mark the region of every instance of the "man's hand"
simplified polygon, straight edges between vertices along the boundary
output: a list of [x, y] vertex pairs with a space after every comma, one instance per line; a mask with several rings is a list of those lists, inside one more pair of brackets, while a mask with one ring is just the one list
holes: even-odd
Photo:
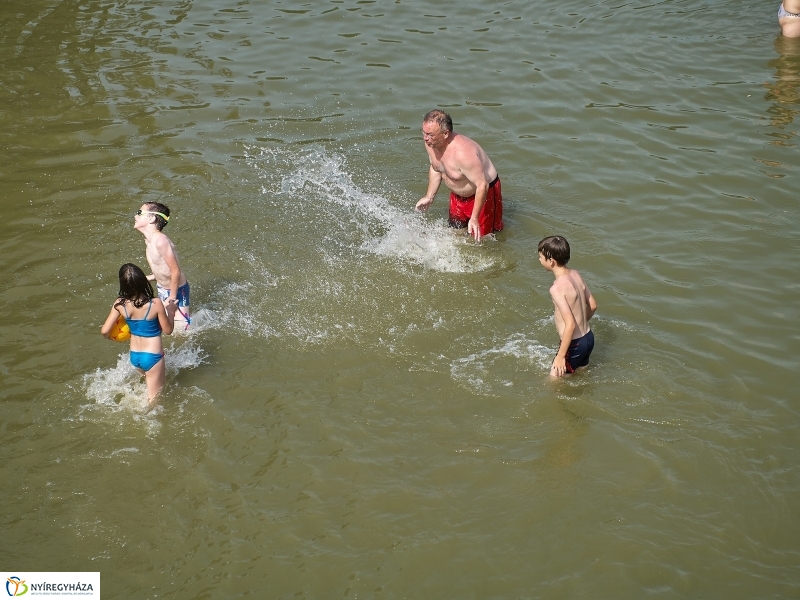
[[433, 203], [434, 199], [433, 197], [423, 197], [416, 203], [415, 210], [422, 212], [426, 212], [432, 203]]
[[481, 238], [480, 229], [480, 225], [478, 219], [474, 217], [469, 219], [467, 230], [468, 228], [468, 234], [472, 235], [478, 242]]

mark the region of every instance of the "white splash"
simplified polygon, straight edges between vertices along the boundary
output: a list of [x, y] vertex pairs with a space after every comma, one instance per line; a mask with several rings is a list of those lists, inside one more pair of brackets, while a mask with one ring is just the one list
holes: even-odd
[[[404, 208], [393, 207], [389, 199], [379, 193], [365, 192], [356, 185], [347, 169], [344, 156], [316, 147], [301, 149], [273, 149], [247, 145], [245, 155], [249, 165], [264, 179], [274, 172], [283, 173], [278, 190], [262, 185], [261, 190], [263, 195], [300, 197], [298, 201], [304, 207], [309, 202], [332, 204], [339, 208], [335, 211], [323, 206], [317, 211], [333, 221], [331, 225], [350, 231], [354, 229], [360, 234], [362, 250], [375, 255], [417, 264], [436, 271], [465, 273], [484, 271], [494, 264], [492, 257], [482, 250], [462, 231], [448, 228], [444, 219], [428, 220], [413, 210], [413, 200], [400, 198]], [[494, 243], [493, 236], [487, 236], [481, 244]], [[298, 207], [298, 215], [306, 212]], [[280, 204], [287, 203], [284, 197]]]
[[534, 339], [528, 339], [523, 333], [517, 333], [510, 336], [502, 345], [484, 350], [451, 362], [451, 376], [458, 383], [477, 393], [492, 395], [496, 386], [507, 387], [514, 385], [513, 376], [516, 371], [532, 369], [539, 369], [546, 373], [549, 366], [547, 360], [553, 353], [551, 349], [544, 346]]
[[[106, 369], [99, 368], [83, 377], [86, 397], [96, 405], [114, 410], [125, 410], [137, 413], [146, 412], [148, 408], [146, 384], [144, 376], [130, 364], [128, 351], [119, 355], [116, 366]], [[167, 376], [167, 395], [169, 383], [181, 370], [195, 368], [204, 362], [207, 356], [200, 346], [191, 341], [179, 346], [165, 349]], [[159, 413], [158, 407], [154, 413]]]
[[96, 404], [117, 410], [127, 409], [137, 412], [141, 412], [147, 408], [147, 393], [144, 379], [135, 368], [131, 365], [128, 353], [126, 352], [120, 355], [115, 366], [108, 369], [99, 368], [94, 372], [83, 376], [87, 398]]

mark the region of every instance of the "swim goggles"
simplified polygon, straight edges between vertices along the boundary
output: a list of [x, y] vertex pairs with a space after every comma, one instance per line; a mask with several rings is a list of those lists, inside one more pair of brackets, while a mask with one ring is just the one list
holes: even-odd
[[135, 214], [139, 216], [143, 214], [155, 214], [161, 216], [165, 221], [169, 221], [169, 216], [166, 215], [160, 212], [143, 210], [139, 209], [140, 210], [137, 210]]

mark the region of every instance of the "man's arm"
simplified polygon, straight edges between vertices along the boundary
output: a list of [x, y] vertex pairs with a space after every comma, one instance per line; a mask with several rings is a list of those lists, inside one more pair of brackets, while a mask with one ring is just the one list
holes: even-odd
[[460, 172], [476, 187], [473, 211], [468, 223], [468, 233], [474, 236], [476, 241], [481, 240], [479, 218], [486, 199], [490, 182], [487, 180], [484, 166], [480, 156], [477, 151], [470, 149], [459, 154], [460, 164]]
[[429, 181], [426, 194], [423, 198], [418, 201], [415, 207], [417, 211], [425, 212], [433, 202], [436, 194], [441, 184], [443, 174], [433, 169], [432, 164], [429, 168]]
[[564, 329], [561, 333], [561, 340], [559, 348], [551, 369], [551, 374], [561, 378], [566, 372], [566, 355], [576, 327], [576, 322], [570, 306], [565, 295], [560, 291], [551, 291], [551, 297], [564, 322]]
[[475, 198], [473, 210], [471, 217], [468, 223], [468, 234], [472, 234], [475, 238], [478, 242], [481, 236], [480, 231], [480, 222], [479, 218], [481, 213], [482, 208], [485, 203], [488, 192], [488, 184], [483, 177], [479, 182], [475, 182], [476, 188]]

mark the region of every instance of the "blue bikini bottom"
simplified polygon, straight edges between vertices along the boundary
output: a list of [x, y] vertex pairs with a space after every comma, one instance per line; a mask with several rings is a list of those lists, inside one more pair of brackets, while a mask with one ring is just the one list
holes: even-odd
[[141, 369], [146, 372], [152, 368], [164, 357], [163, 353], [159, 354], [147, 352], [130, 351], [130, 360], [133, 366]]

